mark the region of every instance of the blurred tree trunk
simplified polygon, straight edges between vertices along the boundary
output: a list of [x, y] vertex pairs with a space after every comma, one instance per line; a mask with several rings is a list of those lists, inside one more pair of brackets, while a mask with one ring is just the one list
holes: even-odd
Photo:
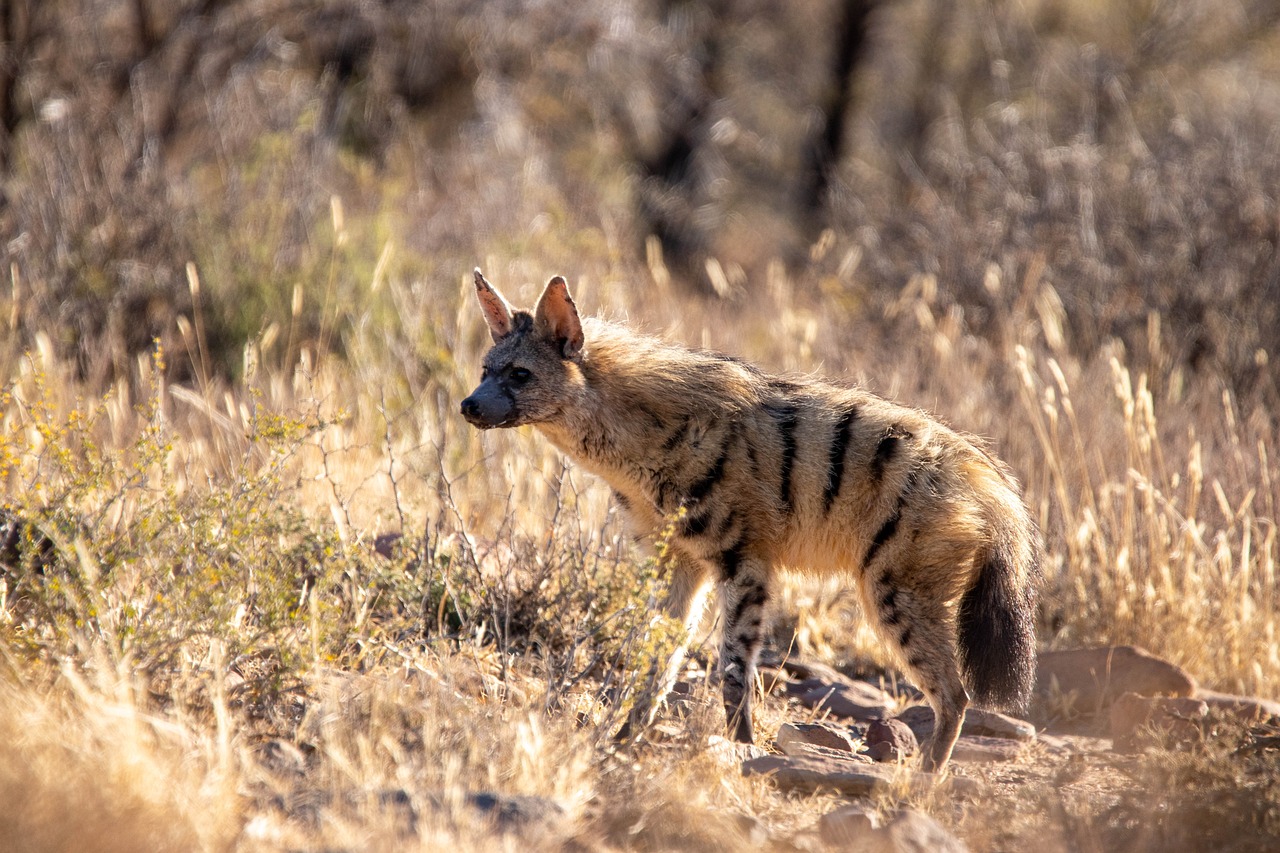
[[736, 13], [732, 0], [701, 4], [670, 0], [660, 5], [661, 17], [669, 22], [682, 17], [684, 26], [696, 30], [691, 54], [697, 57], [697, 72], [692, 80], [680, 81], [665, 110], [664, 132], [661, 143], [635, 157], [641, 176], [637, 205], [640, 219], [649, 233], [659, 238], [666, 264], [684, 280], [706, 282], [699, 268], [708, 251], [710, 230], [706, 221], [706, 158], [717, 156], [707, 142], [716, 102], [721, 98], [721, 68], [723, 41]]
[[816, 232], [824, 226], [828, 192], [845, 149], [847, 120], [854, 107], [854, 72], [869, 47], [869, 17], [879, 4], [879, 0], [841, 0], [831, 27], [837, 40], [832, 54], [830, 79], [825, 100], [820, 106], [822, 117], [815, 125], [806, 153], [806, 171], [801, 191], [801, 207], [811, 232]]
[[957, 4], [948, 0], [939, 0], [934, 5], [931, 25], [920, 46], [921, 56], [913, 100], [905, 130], [905, 150], [908, 161], [902, 164], [911, 184], [915, 182], [927, 146], [930, 127], [942, 112], [939, 89], [943, 84], [942, 76], [946, 58], [948, 37], [954, 29]]
[[32, 0], [0, 0], [0, 171], [5, 171], [9, 168], [11, 140], [21, 120], [20, 107], [18, 102], [19, 84], [22, 68], [33, 41], [32, 14]]

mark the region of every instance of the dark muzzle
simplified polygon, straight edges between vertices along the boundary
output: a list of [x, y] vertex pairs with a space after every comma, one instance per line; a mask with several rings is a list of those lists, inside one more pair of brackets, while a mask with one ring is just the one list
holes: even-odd
[[514, 425], [518, 414], [514, 399], [509, 391], [491, 380], [486, 380], [468, 397], [461, 402], [461, 415], [473, 426], [484, 429]]

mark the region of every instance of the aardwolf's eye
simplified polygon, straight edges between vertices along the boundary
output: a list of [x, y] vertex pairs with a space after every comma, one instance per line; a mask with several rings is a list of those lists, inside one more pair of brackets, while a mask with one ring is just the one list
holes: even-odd
[[532, 377], [532, 373], [527, 369], [520, 367], [516, 367], [511, 370], [510, 375], [511, 380], [518, 384], [523, 384], [529, 381]]

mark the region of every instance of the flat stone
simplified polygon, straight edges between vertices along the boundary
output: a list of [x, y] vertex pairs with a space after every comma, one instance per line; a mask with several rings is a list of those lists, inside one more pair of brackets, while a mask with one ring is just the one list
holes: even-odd
[[868, 725], [865, 740], [867, 747], [867, 755], [877, 762], [898, 762], [914, 754], [918, 748], [918, 742], [915, 735], [907, 724], [897, 719], [873, 722]]
[[831, 666], [822, 662], [798, 658], [789, 658], [779, 662], [776, 666], [792, 679], [801, 680], [819, 680], [831, 683], [850, 682], [850, 679]]
[[[549, 798], [533, 795], [520, 795], [474, 790], [463, 795], [462, 803], [499, 833], [517, 833], [525, 837], [553, 832], [562, 829], [569, 816], [563, 805]], [[389, 789], [381, 793], [379, 798], [382, 806], [396, 810], [405, 822], [406, 831], [412, 832], [420, 818], [408, 793], [401, 789]], [[441, 793], [428, 793], [419, 800], [431, 812], [446, 813], [450, 810], [450, 798]]]
[[1037, 742], [1052, 754], [1067, 755], [1076, 753], [1080, 751], [1075, 745], [1065, 738], [1042, 733], [1038, 735]]
[[780, 727], [776, 737], [776, 744], [783, 753], [791, 754], [788, 747], [798, 743], [819, 746], [842, 752], [851, 753], [855, 752], [856, 734], [847, 726], [831, 723], [787, 723]]
[[892, 696], [879, 688], [864, 682], [832, 682], [811, 680], [798, 683], [788, 688], [788, 693], [804, 705], [815, 710], [828, 712], [833, 716], [867, 722], [886, 719], [892, 716], [897, 704]]
[[1110, 711], [1110, 724], [1114, 750], [1126, 753], [1137, 752], [1150, 745], [1169, 745], [1198, 741], [1202, 736], [1202, 725], [1209, 713], [1207, 704], [1199, 699], [1140, 696], [1134, 693], [1126, 693], [1113, 702]]
[[1196, 693], [1197, 683], [1185, 670], [1138, 647], [1124, 645], [1041, 653], [1037, 663], [1036, 695], [1043, 701], [1057, 702], [1068, 701], [1077, 712], [1098, 713], [1126, 692], [1146, 696], [1190, 697]]
[[819, 820], [818, 832], [823, 841], [830, 845], [837, 845], [852, 849], [869, 847], [870, 838], [880, 827], [880, 821], [877, 813], [863, 805], [850, 804], [823, 815]]
[[720, 735], [712, 735], [707, 740], [707, 754], [719, 763], [727, 766], [738, 765], [745, 761], [770, 755], [767, 750], [757, 745], [737, 742]]
[[915, 810], [900, 811], [883, 823], [876, 814], [857, 804], [843, 807], [823, 816], [818, 823], [818, 836], [830, 849], [879, 853], [967, 853], [967, 846], [930, 817]]
[[854, 753], [803, 742], [791, 742], [781, 749], [785, 755], [796, 757], [814, 757], [822, 759], [850, 760], [860, 763], [872, 763], [873, 759], [867, 754], [863, 752]]
[[[1031, 741], [1037, 737], [1035, 726], [1028, 722], [1004, 714], [977, 708], [968, 708], [960, 731], [962, 735], [999, 738], [1021, 741]], [[921, 743], [933, 735], [934, 715], [932, 709], [926, 705], [908, 707], [896, 717], [910, 727]]]
[[900, 813], [877, 831], [879, 845], [869, 845], [869, 849], [897, 853], [914, 853], [926, 851], [930, 853], [968, 853], [967, 846], [930, 817], [918, 811], [907, 810]]
[[542, 824], [553, 825], [563, 820], [566, 815], [565, 809], [558, 803], [542, 796], [501, 794], [487, 792], [474, 792], [466, 795], [467, 804], [492, 820], [498, 828], [506, 831], [525, 830], [532, 824]]
[[781, 756], [771, 755], [743, 762], [742, 769], [744, 776], [767, 775], [780, 789], [808, 793], [826, 790], [849, 796], [869, 796], [889, 789], [895, 778], [895, 771], [873, 764], [857, 762], [853, 760], [811, 756]]
[[897, 783], [905, 782], [912, 791], [928, 791], [940, 785], [946, 790], [956, 793], [970, 793], [979, 787], [973, 781], [954, 776], [944, 777], [860, 761], [852, 756], [781, 756], [772, 755], [743, 762], [742, 768], [743, 776], [767, 776], [782, 790], [810, 793], [818, 791], [829, 791], [847, 796], [864, 797], [886, 791]]
[[1262, 723], [1280, 720], [1280, 702], [1261, 698], [1222, 693], [1203, 689], [1198, 689], [1193, 697], [1205, 703], [1211, 712], [1219, 712], [1232, 715], [1246, 723]]
[[953, 749], [952, 756], [953, 761], [967, 763], [988, 763], [1012, 761], [1021, 756], [1028, 747], [1028, 742], [993, 737], [962, 735], [957, 741]]
[[[770, 834], [767, 825], [761, 820], [755, 816], [743, 814], [737, 814], [733, 818], [750, 849], [764, 849], [770, 840]], [[574, 848], [567, 847], [563, 849], [569, 850]]]

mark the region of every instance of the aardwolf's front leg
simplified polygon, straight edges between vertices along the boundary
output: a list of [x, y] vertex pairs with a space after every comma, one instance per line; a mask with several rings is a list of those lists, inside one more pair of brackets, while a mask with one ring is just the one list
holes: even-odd
[[768, 596], [768, 564], [761, 560], [726, 551], [723, 572], [723, 638], [721, 660], [723, 675], [723, 696], [728, 729], [734, 740], [744, 743], [754, 743], [752, 708], [757, 658], [763, 641], [764, 629], [764, 611]]
[[647, 686], [642, 692], [624, 724], [614, 738], [620, 741], [628, 740], [651, 722], [675, 683], [683, 666], [692, 635], [700, 623], [704, 610], [708, 581], [705, 573], [697, 564], [678, 558], [673, 566], [669, 590], [663, 602], [663, 609], [667, 616], [681, 623], [683, 631], [679, 644], [668, 659], [660, 677], [655, 680], [656, 670], [652, 673]]

